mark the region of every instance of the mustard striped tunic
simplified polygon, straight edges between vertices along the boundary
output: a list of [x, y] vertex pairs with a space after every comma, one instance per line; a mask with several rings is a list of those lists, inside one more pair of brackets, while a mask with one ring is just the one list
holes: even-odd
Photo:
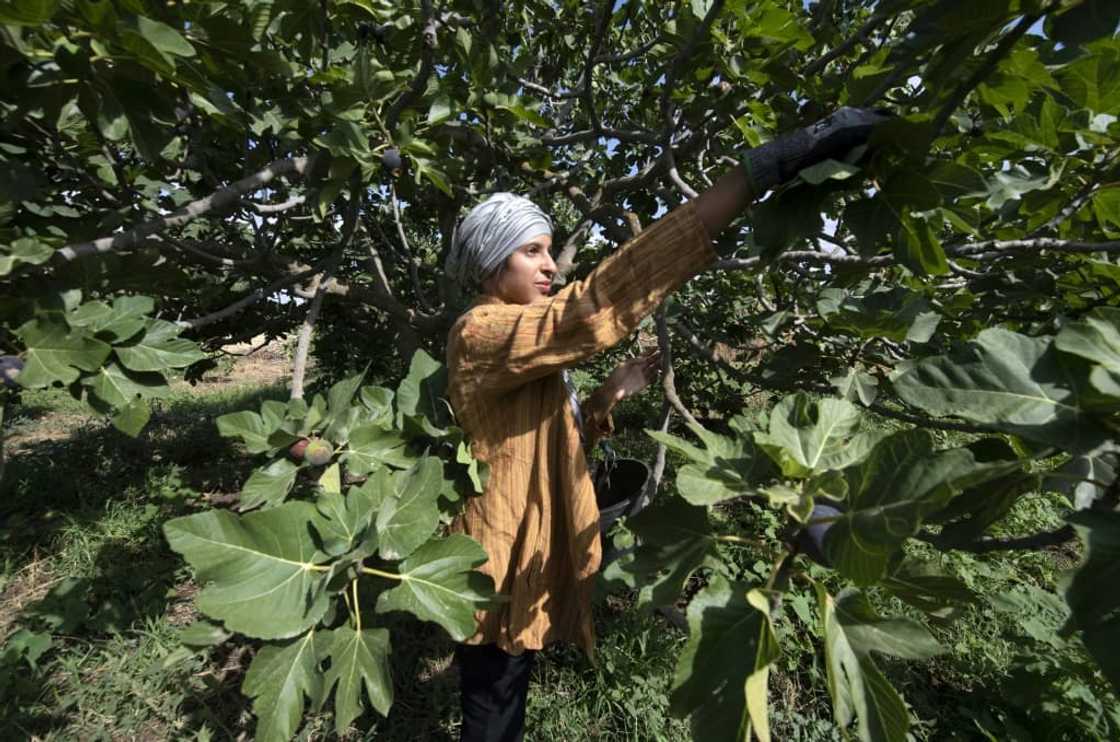
[[[518, 654], [561, 639], [577, 643], [593, 658], [594, 640], [591, 607], [594, 578], [599, 567], [598, 512], [577, 425], [561, 372], [624, 340], [673, 291], [716, 258], [711, 241], [691, 202], [665, 216], [604, 260], [585, 280], [572, 282], [547, 300], [523, 306], [485, 295], [457, 320], [450, 333], [447, 351], [450, 396], [458, 421], [471, 437], [473, 454], [491, 467], [485, 494], [469, 500], [451, 529], [471, 535], [484, 546], [490, 560], [482, 567], [508, 601], [478, 614], [479, 630], [467, 644], [495, 643], [507, 653]], [[612, 428], [605, 406], [593, 398], [581, 406], [588, 443]]]

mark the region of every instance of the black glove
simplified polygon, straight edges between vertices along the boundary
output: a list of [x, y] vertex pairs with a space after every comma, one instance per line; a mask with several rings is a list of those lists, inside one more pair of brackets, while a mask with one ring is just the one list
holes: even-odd
[[4, 355], [0, 357], [0, 384], [10, 389], [17, 390], [22, 387], [16, 382], [16, 378], [23, 368], [24, 364], [21, 358], [17, 356]]
[[802, 170], [826, 159], [841, 159], [854, 148], [867, 143], [874, 126], [889, 119], [889, 114], [875, 110], [843, 107], [824, 119], [761, 146], [747, 150], [741, 156], [741, 162], [758, 195], [792, 179]]

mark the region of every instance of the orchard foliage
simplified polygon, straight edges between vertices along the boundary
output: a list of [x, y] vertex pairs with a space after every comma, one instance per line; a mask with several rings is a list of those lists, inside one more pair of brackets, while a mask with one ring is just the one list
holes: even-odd
[[[917, 538], [944, 550], [1031, 549], [1081, 539], [1085, 561], [1061, 588], [1071, 616], [1060, 640], [1080, 640], [1100, 665], [1094, 701], [1118, 685], [1118, 607], [1108, 586], [1118, 557], [1117, 400], [1120, 396], [1120, 122], [1120, 5], [1108, 0], [782, 0], [598, 1], [364, 0], [154, 3], [141, 0], [16, 0], [0, 4], [0, 347], [24, 359], [21, 386], [64, 385], [129, 433], [138, 433], [172, 372], [196, 377], [214, 362], [199, 351], [301, 327], [291, 401], [222, 418], [220, 429], [266, 459], [245, 484], [237, 513], [217, 510], [170, 522], [166, 534], [206, 584], [198, 605], [218, 623], [190, 634], [203, 643], [236, 632], [266, 640], [245, 681], [266, 739], [291, 736], [304, 709], [333, 699], [341, 728], [368, 702], [384, 713], [391, 699], [385, 663], [390, 638], [372, 616], [399, 609], [442, 624], [456, 638], [470, 632], [467, 607], [489, 598], [472, 571], [485, 557], [463, 537], [432, 538], [458, 498], [483, 482], [439, 392], [439, 373], [416, 348], [439, 355], [445, 332], [466, 302], [438, 271], [461, 208], [497, 189], [531, 194], [557, 218], [557, 260], [568, 279], [583, 275], [604, 253], [732, 167], [736, 154], [844, 105], [877, 106], [895, 115], [875, 133], [869, 158], [823, 162], [759, 203], [719, 240], [728, 256], [694, 280], [659, 318], [659, 343], [674, 366], [656, 439], [684, 457], [674, 487], [629, 523], [640, 548], [612, 569], [654, 604], [672, 603], [697, 574], [708, 581], [687, 608], [692, 629], [672, 694], [674, 710], [696, 719], [698, 739], [767, 737], [767, 672], [781, 652], [779, 598], [792, 583], [813, 589], [837, 724], [870, 741], [903, 739], [910, 714], [880, 668], [879, 654], [917, 661], [942, 650], [915, 618], [879, 616], [873, 597], [890, 594], [937, 616], [974, 598], [957, 583], [909, 564], [906, 546]], [[776, 560], [769, 582], [755, 585], [715, 557], [713, 547], [756, 535], [712, 532], [710, 511], [741, 500], [772, 509], [789, 523], [789, 539], [768, 539]], [[1069, 492], [1068, 527], [1009, 539], [989, 534], [1024, 494], [1041, 487]], [[339, 384], [305, 404], [302, 368], [317, 324], [316, 354]], [[792, 537], [819, 501], [838, 505], [823, 543]], [[370, 361], [378, 376], [401, 374], [410, 357], [413, 371], [393, 395], [346, 373]], [[330, 444], [328, 467], [289, 460], [284, 452], [306, 437]], [[835, 571], [808, 570], [797, 550], [819, 549]], [[701, 445], [668, 430], [673, 413], [684, 417]], [[433, 599], [427, 585], [452, 586], [452, 604]], [[947, 446], [940, 431], [956, 431], [964, 442]], [[882, 433], [884, 415], [904, 429]]]
[[[253, 472], [243, 486], [237, 513], [217, 509], [170, 520], [164, 528], [169, 544], [189, 562], [203, 586], [196, 605], [213, 622], [191, 626], [183, 642], [202, 648], [227, 640], [231, 632], [268, 641], [256, 654], [241, 686], [258, 716], [257, 739], [288, 740], [298, 728], [306, 706], [320, 708], [333, 691], [335, 724], [341, 735], [368, 703], [386, 715], [394, 697], [389, 665], [391, 635], [374, 620], [399, 611], [439, 624], [457, 641], [475, 633], [475, 611], [495, 601], [492, 580], [474, 570], [487, 559], [481, 545], [461, 533], [436, 539], [438, 527], [452, 516], [464, 496], [480, 494], [487, 472], [469, 456], [461, 430], [450, 424], [440, 396], [445, 375], [441, 366], [421, 351], [414, 356], [409, 374], [395, 390], [362, 383], [363, 373], [340, 381], [310, 403], [265, 401], [259, 412], [246, 411], [223, 415], [217, 422], [222, 435], [240, 440], [249, 451], [270, 459]], [[334, 454], [322, 464], [290, 460], [289, 446], [311, 434], [330, 444]]]

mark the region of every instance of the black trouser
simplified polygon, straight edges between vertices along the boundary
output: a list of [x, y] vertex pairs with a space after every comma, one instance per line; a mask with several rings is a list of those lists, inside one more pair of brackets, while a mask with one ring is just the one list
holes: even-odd
[[530, 675], [534, 663], [535, 651], [528, 650], [517, 656], [508, 654], [493, 644], [477, 645], [458, 644], [455, 653], [460, 670], [462, 715], [461, 742], [522, 742], [526, 702]]

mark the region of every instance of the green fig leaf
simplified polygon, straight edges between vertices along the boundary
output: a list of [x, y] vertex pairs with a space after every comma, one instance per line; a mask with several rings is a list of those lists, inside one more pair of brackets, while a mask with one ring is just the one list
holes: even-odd
[[27, 388], [47, 387], [56, 382], [69, 384], [77, 380], [82, 371], [93, 372], [100, 368], [109, 356], [111, 348], [108, 344], [87, 335], [84, 330], [73, 330], [60, 319], [47, 315], [30, 320], [17, 329], [16, 333], [27, 349], [24, 359], [24, 366], [18, 377], [18, 383]]
[[312, 630], [285, 645], [266, 645], [259, 650], [251, 663], [241, 687], [243, 693], [252, 699], [257, 721], [255, 738], [261, 742], [288, 742], [295, 734], [304, 715], [305, 700], [313, 709], [321, 704], [323, 692], [323, 675], [319, 668], [319, 656], [322, 639]]
[[327, 654], [331, 663], [324, 676], [325, 693], [335, 687], [335, 729], [340, 738], [364, 708], [363, 691], [375, 709], [383, 716], [387, 716], [393, 701], [393, 688], [389, 665], [390, 653], [390, 636], [388, 630], [380, 628], [357, 631], [346, 625], [327, 633]]
[[282, 503], [294, 485], [300, 467], [287, 459], [279, 458], [262, 467], [254, 470], [241, 490], [238, 510], [247, 511], [261, 506], [274, 507]]
[[751, 738], [752, 733], [763, 742], [770, 740], [767, 707], [767, 684], [769, 667], [781, 655], [769, 612], [769, 599], [764, 592], [717, 576], [694, 597], [688, 607], [689, 639], [678, 660], [670, 698], [671, 710], [675, 715], [690, 715], [694, 739], [734, 742]]
[[377, 612], [405, 611], [423, 620], [437, 623], [445, 629], [455, 641], [463, 641], [476, 631], [475, 611], [481, 609], [495, 601], [492, 578], [474, 570], [486, 562], [487, 556], [481, 544], [462, 534], [453, 534], [444, 539], [430, 541], [415, 551], [400, 564], [399, 585], [380, 594], [377, 604]]
[[1077, 376], [1053, 345], [1050, 338], [1024, 336], [998, 327], [982, 331], [977, 338], [952, 354], [924, 359], [897, 373], [892, 379], [894, 389], [904, 401], [934, 416], [956, 415], [992, 429], [1023, 436], [1028, 439], [1078, 452], [1095, 448], [1108, 437], [1107, 432], [1082, 411], [1077, 400], [1079, 386]]
[[395, 474], [395, 494], [383, 501], [378, 512], [376, 526], [379, 536], [379, 552], [383, 558], [392, 560], [404, 558], [429, 539], [439, 524], [438, 497], [442, 488], [443, 468], [441, 460], [436, 457], [426, 456], [420, 460], [409, 470]]
[[121, 363], [131, 371], [162, 371], [173, 368], [182, 368], [206, 357], [194, 342], [177, 337], [183, 328], [170, 322], [154, 319], [149, 321], [142, 336], [122, 345], [115, 346], [114, 350]]
[[627, 520], [627, 527], [637, 538], [638, 544], [634, 552], [611, 563], [603, 573], [608, 582], [617, 580], [630, 587], [641, 588], [640, 599], [654, 606], [671, 605], [679, 598], [689, 577], [713, 552], [713, 538], [707, 508], [695, 506], [678, 497], [664, 497], [654, 501], [651, 505]]
[[901, 697], [880, 671], [857, 637], [849, 636], [849, 625], [844, 622], [837, 608], [838, 599], [828, 594], [821, 586], [817, 585], [818, 605], [822, 623], [821, 631], [824, 641], [828, 688], [833, 701], [833, 711], [836, 722], [842, 728], [848, 728], [854, 719], [857, 723], [857, 732], [861, 742], [905, 742], [910, 723], [906, 707]]
[[880, 431], [860, 432], [861, 414], [858, 408], [844, 400], [829, 398], [814, 400], [803, 392], [783, 398], [770, 413], [769, 432], [755, 432], [755, 441], [780, 467], [783, 475], [791, 477], [806, 477], [813, 473], [841, 469], [864, 459], [883, 435]]
[[407, 450], [408, 440], [397, 430], [386, 430], [377, 423], [365, 423], [353, 429], [350, 434], [346, 449], [340, 460], [351, 474], [360, 475], [368, 474], [386, 465], [407, 469], [416, 463], [416, 455]]
[[321, 566], [328, 556], [315, 548], [309, 526], [321, 531], [324, 519], [309, 502], [292, 501], [271, 509], [252, 512], [242, 516], [218, 509], [170, 520], [164, 526], [164, 532], [172, 549], [183, 556], [196, 571], [197, 579], [203, 587], [197, 598], [198, 609], [206, 615], [224, 623], [228, 629], [256, 638], [279, 639], [292, 637], [315, 625], [327, 611], [329, 598], [317, 590], [328, 574]]
[[1120, 593], [1116, 588], [1120, 574], [1120, 512], [1082, 510], [1072, 514], [1066, 519], [1076, 527], [1086, 548], [1083, 561], [1067, 580], [1064, 594], [1072, 612], [1068, 628], [1078, 630], [1086, 647], [1116, 691], [1120, 693], [1120, 658], [1116, 651], [1120, 637]]

